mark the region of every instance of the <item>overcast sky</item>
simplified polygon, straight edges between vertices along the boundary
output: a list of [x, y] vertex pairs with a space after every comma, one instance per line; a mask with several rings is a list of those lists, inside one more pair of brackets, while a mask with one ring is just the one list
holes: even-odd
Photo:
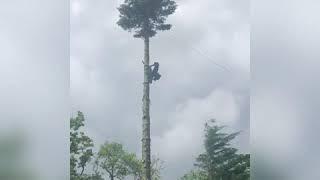
[[[151, 39], [150, 51], [151, 62], [158, 61], [160, 65], [161, 80], [151, 85], [151, 124], [152, 154], [161, 158], [165, 163], [165, 168], [163, 172], [163, 179], [176, 179], [192, 168], [196, 156], [203, 151], [202, 141], [204, 122], [214, 117], [220, 123], [230, 126], [229, 131], [244, 131], [235, 143], [243, 152], [249, 152], [249, 96], [250, 50], [249, 1], [215, 0], [177, 1], [179, 6], [175, 14], [171, 16], [167, 21], [173, 25], [172, 31], [160, 32], [156, 37]], [[122, 1], [114, 1], [98, 0], [94, 1], [82, 0], [71, 0], [71, 37], [70, 82], [73, 112], [79, 110], [85, 113], [88, 132], [97, 145], [107, 141], [117, 141], [123, 143], [127, 149], [140, 155], [141, 149], [141, 118], [143, 67], [141, 61], [143, 57], [143, 41], [132, 37], [130, 33], [124, 31], [116, 25], [118, 14], [117, 8]]]
[[[251, 35], [251, 122], [251, 150], [255, 157], [252, 165], [255, 170], [258, 165], [268, 161], [272, 167], [286, 176], [278, 178], [285, 179], [296, 180], [307, 179], [314, 180], [319, 179], [319, 167], [320, 157], [313, 155], [319, 152], [319, 129], [320, 125], [319, 118], [319, 105], [320, 101], [319, 94], [320, 87], [318, 82], [320, 62], [319, 64], [320, 55], [319, 48], [320, 37], [319, 12], [320, 2], [315, 0], [308, 0], [304, 1], [294, 0], [272, 0], [268, 1], [259, 0], [252, 2]], [[274, 179], [276, 178], [261, 177], [255, 176], [259, 179]]]
[[[271, 167], [288, 176], [279, 179], [299, 180], [304, 179], [319, 180], [319, 156], [315, 156], [319, 151], [319, 94], [320, 87], [317, 79], [319, 75], [319, 10], [320, 2], [315, 0], [300, 1], [296, 0], [256, 0], [251, 3], [251, 36], [249, 22], [249, 1], [232, 0], [186, 0], [178, 1], [179, 7], [176, 13], [168, 19], [174, 25], [171, 31], [161, 33], [151, 40], [151, 60], [160, 62], [161, 80], [151, 86], [152, 152], [165, 161], [164, 180], [176, 179], [192, 168], [195, 157], [202, 151], [202, 132], [204, 122], [210, 118], [216, 118], [219, 123], [229, 125], [231, 131], [242, 130], [243, 132], [235, 144], [243, 152], [248, 152], [251, 148], [253, 156], [253, 175], [261, 174], [257, 168], [259, 164], [269, 163]], [[141, 153], [141, 128], [142, 70], [143, 44], [141, 40], [132, 38], [132, 34], [127, 33], [116, 26], [118, 13], [115, 9], [121, 1], [95, 0], [71, 0], [70, 4], [64, 0], [9, 0], [1, 2], [0, 11], [0, 70], [1, 74], [0, 103], [0, 141], [20, 130], [26, 141], [22, 150], [27, 161], [16, 164], [31, 168], [41, 180], [68, 179], [69, 159], [69, 130], [70, 104], [73, 116], [77, 110], [83, 111], [87, 118], [87, 130], [97, 146], [107, 140], [122, 142], [131, 152]], [[249, 147], [249, 121], [251, 125], [251, 147]], [[71, 30], [69, 55], [69, 15]], [[260, 180], [272, 178], [255, 176]], [[216, 63], [228, 69], [219, 68]], [[251, 91], [249, 95], [249, 78]], [[263, 172], [267, 167], [261, 166]], [[249, 58], [251, 50], [251, 65]]]
[[17, 168], [21, 166], [27, 167], [34, 176], [42, 180], [64, 180], [68, 179], [69, 160], [69, 149], [68, 145], [69, 139], [69, 112], [70, 108], [69, 83], [69, 21], [68, 17], [69, 7], [64, 0], [51, 1], [49, 0], [35, 0], [29, 1], [11, 0], [9, 1], [2, 1], [0, 7], [0, 48], [2, 49], [0, 55], [0, 79], [1, 83], [0, 92], [0, 112], [1, 116], [0, 123], [0, 141], [4, 140], [8, 137], [18, 134], [22, 135], [24, 143], [21, 150], [25, 158], [23, 162], [13, 162], [13, 168]]

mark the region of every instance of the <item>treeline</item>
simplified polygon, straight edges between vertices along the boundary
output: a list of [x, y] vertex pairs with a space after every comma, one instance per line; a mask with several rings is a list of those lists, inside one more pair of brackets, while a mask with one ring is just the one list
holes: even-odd
[[[134, 180], [142, 180], [143, 170], [143, 162], [136, 155], [125, 150], [122, 144], [115, 142], [106, 142], [100, 147], [97, 153], [93, 151], [94, 144], [92, 139], [85, 134], [83, 130], [85, 119], [82, 112], [78, 112], [76, 117], [70, 117], [70, 180], [121, 180], [126, 178], [130, 178]], [[199, 155], [196, 160], [194, 169], [179, 179], [182, 180], [246, 180], [250, 179], [250, 154], [237, 154], [237, 149], [230, 146], [230, 142], [240, 133], [233, 133], [229, 134], [222, 131], [224, 127], [215, 125], [215, 121], [211, 121], [210, 123], [205, 124], [205, 141], [204, 139], [205, 152]], [[153, 157], [152, 160], [152, 180], [161, 180], [161, 171], [163, 168], [163, 163], [159, 158]]]
[[[82, 112], [78, 112], [76, 117], [72, 117], [70, 120], [70, 180], [105, 180], [106, 178], [112, 180], [124, 179], [126, 177], [131, 176], [135, 180], [142, 180], [143, 166], [142, 161], [138, 159], [136, 155], [125, 150], [122, 144], [114, 142], [106, 142], [100, 146], [99, 151], [95, 153], [93, 151], [94, 144], [92, 139], [85, 134], [83, 130], [85, 118]], [[160, 159], [153, 157], [152, 162], [152, 172], [153, 180], [160, 180], [160, 171], [162, 167], [162, 163]]]

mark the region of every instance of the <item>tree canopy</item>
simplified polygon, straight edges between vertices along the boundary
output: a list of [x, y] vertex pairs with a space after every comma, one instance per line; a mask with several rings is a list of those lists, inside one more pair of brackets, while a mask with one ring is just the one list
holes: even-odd
[[177, 5], [173, 0], [125, 0], [123, 4], [122, 3], [118, 9], [120, 13], [120, 18], [117, 23], [121, 27], [125, 30], [130, 31], [128, 32], [134, 31], [134, 37], [138, 38], [145, 37], [152, 37], [156, 35], [157, 31], [162, 31], [171, 29], [171, 24], [167, 24], [165, 21], [169, 15], [175, 12]]
[[206, 170], [208, 173], [209, 179], [214, 179], [221, 176], [225, 173], [226, 167], [230, 159], [233, 159], [237, 151], [237, 149], [231, 147], [230, 142], [240, 133], [231, 133], [231, 134], [220, 132], [225, 127], [223, 126], [211, 125], [207, 123], [205, 126], [205, 139], [204, 143], [206, 152], [202, 154], [200, 154], [195, 165], [201, 168]]
[[[133, 176], [133, 178], [139, 180], [143, 179], [143, 162], [133, 153], [129, 153], [123, 148], [122, 144], [114, 142], [110, 143], [106, 142], [105, 144], [101, 146], [99, 151], [97, 155], [97, 158], [95, 162], [96, 169], [101, 169], [95, 172], [99, 175], [107, 174], [111, 180], [116, 179], [122, 179], [128, 176]], [[153, 157], [152, 162], [152, 180], [158, 180], [161, 178], [160, 173], [162, 166], [162, 162], [159, 158]]]
[[195, 165], [197, 169], [190, 172], [182, 177], [181, 180], [186, 180], [190, 179], [199, 180], [248, 180], [250, 177], [250, 154], [238, 154], [236, 148], [231, 147], [231, 141], [236, 138], [239, 132], [233, 133], [227, 133], [223, 132], [224, 126], [220, 126], [216, 125], [214, 119], [209, 123], [205, 123], [205, 138], [204, 142], [205, 152], [201, 154], [197, 157]]
[[[132, 177], [136, 180], [140, 180], [144, 179], [143, 172], [143, 160], [139, 159], [136, 155], [125, 150], [122, 144], [114, 142], [107, 142], [102, 145], [97, 153], [93, 153], [92, 149], [94, 144], [90, 137], [86, 136], [83, 130], [85, 119], [83, 113], [79, 111], [76, 117], [70, 119], [70, 179], [73, 180], [105, 180], [103, 179], [119, 180]], [[246, 180], [250, 179], [250, 154], [239, 154], [237, 149], [232, 147], [232, 140], [236, 138], [239, 132], [233, 133], [226, 133], [223, 126], [216, 125], [214, 120], [213, 120], [205, 124], [204, 133], [204, 152], [197, 157], [195, 165], [195, 169], [190, 171], [178, 180]], [[161, 179], [161, 171], [163, 168], [163, 163], [160, 159], [153, 156], [151, 163], [151, 175], [152, 180], [157, 180]], [[88, 167], [92, 167], [93, 171], [84, 171]], [[95, 156], [95, 161], [90, 160]]]
[[122, 179], [127, 176], [129, 175], [133, 175], [138, 172], [135, 172], [141, 169], [140, 168], [140, 163], [137, 159], [135, 155], [124, 150], [122, 144], [116, 143], [115, 142], [111, 143], [106, 142], [105, 144], [101, 146], [96, 160], [96, 164], [98, 167], [106, 172], [111, 180], [118, 179]]

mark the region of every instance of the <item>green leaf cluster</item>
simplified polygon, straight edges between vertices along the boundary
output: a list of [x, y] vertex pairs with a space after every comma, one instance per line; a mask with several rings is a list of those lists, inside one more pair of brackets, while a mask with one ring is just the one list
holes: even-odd
[[73, 180], [83, 180], [88, 179], [91, 177], [88, 175], [84, 174], [85, 170], [86, 167], [92, 158], [93, 156], [93, 150], [92, 152], [93, 143], [92, 139], [86, 135], [85, 134], [81, 129], [84, 125], [85, 118], [82, 112], [78, 111], [77, 116], [74, 118], [70, 118], [70, 179]]
[[98, 168], [104, 172], [102, 174], [106, 172], [111, 180], [118, 179], [122, 179], [127, 176], [130, 175], [140, 175], [137, 173], [140, 173], [141, 165], [140, 161], [136, 158], [135, 154], [130, 153], [124, 150], [122, 144], [113, 142], [114, 143], [109, 143], [107, 142], [101, 146], [96, 160], [95, 163]]
[[210, 123], [205, 123], [205, 138], [204, 142], [205, 152], [201, 154], [197, 157], [195, 165], [197, 169], [189, 173], [182, 177], [182, 180], [194, 179], [197, 180], [246, 180], [250, 179], [250, 154], [238, 154], [237, 149], [232, 147], [231, 143], [239, 134], [239, 132], [233, 133], [227, 133], [223, 132], [224, 126], [220, 126], [216, 125], [214, 120], [211, 120]]
[[144, 38], [148, 37], [152, 37], [156, 35], [157, 31], [162, 31], [171, 29], [171, 24], [164, 23], [169, 15], [175, 12], [177, 6], [175, 2], [171, 0], [125, 0], [123, 4], [122, 3], [118, 9], [120, 14], [119, 16], [120, 18], [117, 23], [117, 24], [125, 30], [130, 31], [128, 32], [134, 31], [134, 37], [139, 38], [144, 37]]
[[178, 180], [207, 180], [208, 178], [208, 174], [207, 176], [206, 172], [199, 170], [191, 170], [190, 172], [186, 174]]
[[[113, 142], [111, 143], [107, 142], [101, 146], [96, 159], [95, 164], [99, 173], [97, 174], [107, 174], [110, 180], [119, 179], [123, 179], [128, 176], [132, 176], [136, 180], [143, 180], [143, 163], [134, 153], [130, 153], [126, 151], [120, 143]], [[162, 169], [162, 162], [159, 158], [153, 157], [151, 164], [151, 168], [152, 180], [160, 180], [161, 176], [160, 173]]]

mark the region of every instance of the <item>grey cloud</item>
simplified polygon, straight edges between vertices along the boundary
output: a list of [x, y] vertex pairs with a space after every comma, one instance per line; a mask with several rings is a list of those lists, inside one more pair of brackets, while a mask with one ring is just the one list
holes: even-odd
[[[255, 155], [268, 157], [274, 160], [270, 163], [290, 179], [317, 179], [317, 170], [313, 169], [319, 161], [319, 158], [314, 156], [314, 153], [318, 152], [320, 146], [316, 143], [315, 132], [318, 132], [319, 122], [316, 120], [319, 114], [315, 107], [319, 106], [319, 97], [316, 95], [319, 90], [319, 85], [316, 78], [318, 73], [319, 65], [318, 60], [320, 56], [316, 45], [319, 41], [319, 36], [317, 36], [319, 29], [317, 8], [319, 7], [319, 2], [310, 0], [311, 1], [272, 1], [255, 3], [253, 14], [251, 50], [252, 79], [251, 104], [252, 132], [251, 136]], [[253, 164], [254, 168], [260, 160], [258, 159]]]
[[0, 57], [1, 86], [0, 91], [1, 136], [4, 137], [21, 131], [26, 142], [24, 149], [25, 157], [27, 160], [26, 165], [29, 166], [35, 176], [45, 180], [68, 179], [68, 141], [69, 95], [69, 34], [68, 8], [63, 1], [50, 2], [46, 1], [18, 1], [14, 0], [9, 2], [1, 2], [0, 13], [0, 18], [1, 26], [0, 35], [1, 39], [0, 46], [2, 50]]

